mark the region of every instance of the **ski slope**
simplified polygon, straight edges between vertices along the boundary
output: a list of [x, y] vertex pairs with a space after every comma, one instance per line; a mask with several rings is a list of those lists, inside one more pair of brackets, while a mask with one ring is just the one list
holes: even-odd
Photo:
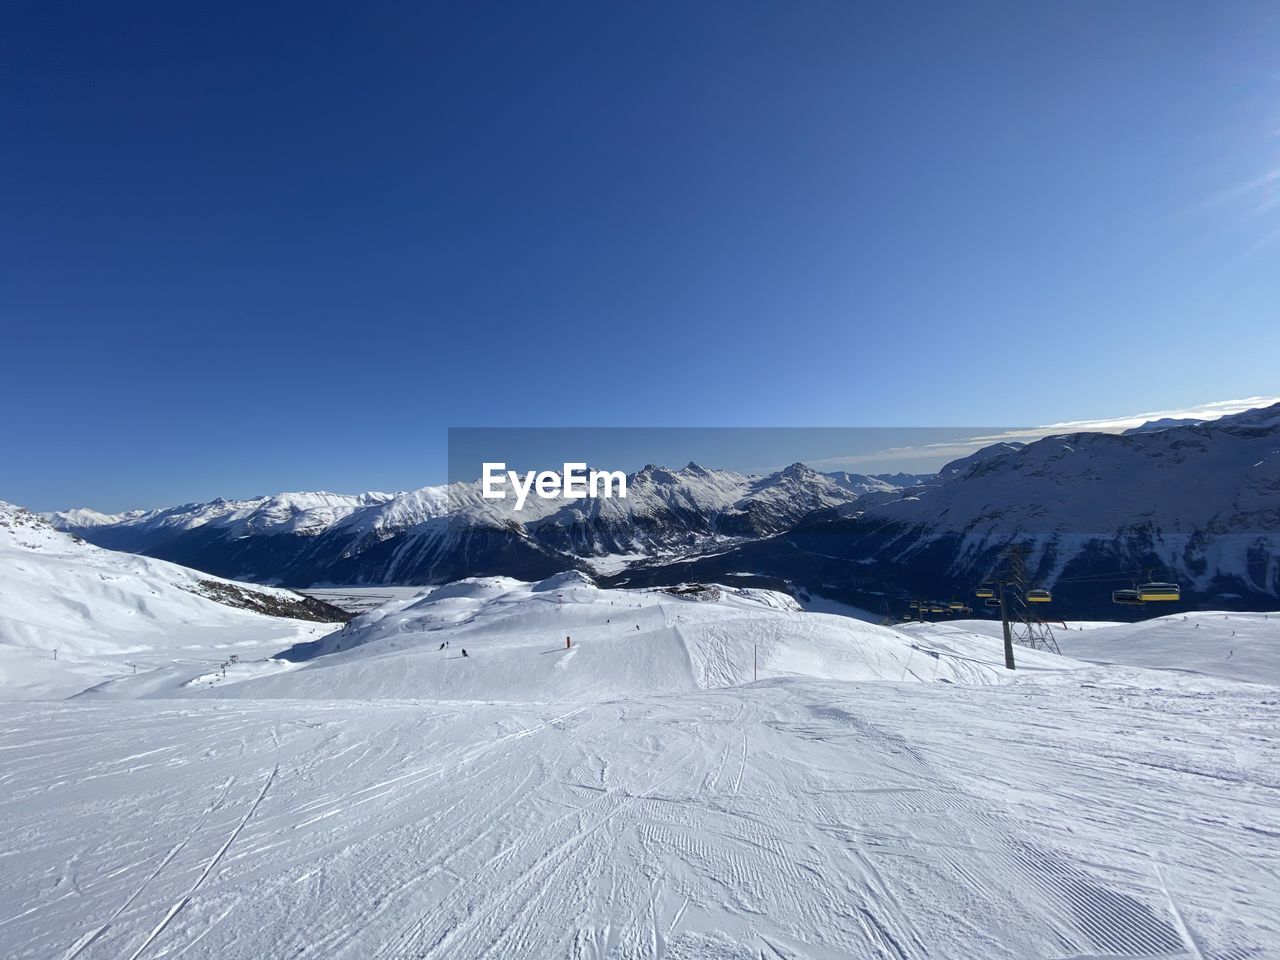
[[[252, 699], [423, 699], [441, 701], [585, 702], [735, 686], [760, 678], [794, 676], [851, 681], [879, 680], [994, 684], [1008, 679], [1000, 650], [987, 640], [948, 638], [939, 642], [839, 616], [803, 612], [789, 596], [769, 591], [718, 588], [719, 600], [682, 599], [665, 592], [600, 589], [578, 573], [567, 573], [533, 585], [501, 577], [466, 580], [434, 589], [426, 596], [391, 601], [284, 660], [242, 666], [225, 681], [175, 684], [176, 676], [123, 678], [97, 691], [112, 696], [210, 696]], [[1074, 664], [1045, 654], [1029, 654], [1028, 669], [1063, 670]]]
[[40, 699], [66, 697], [111, 678], [181, 662], [192, 672], [205, 672], [233, 653], [246, 658], [261, 658], [293, 643], [322, 636], [338, 625], [273, 616], [229, 604], [228, 599], [269, 608], [296, 609], [304, 599], [289, 591], [230, 582], [162, 561], [98, 548], [53, 529], [44, 519], [0, 501], [0, 699]]
[[[1068, 622], [1063, 629], [1054, 629], [1055, 640], [1063, 656], [1096, 663], [1185, 672], [1220, 678], [1280, 685], [1280, 613], [1218, 612], [1178, 613], [1134, 623]], [[922, 626], [911, 624], [901, 626], [905, 633], [922, 633], [938, 640], [946, 636], [964, 638], [1001, 636], [1000, 622], [988, 620], [959, 620]]]
[[283, 701], [93, 701], [0, 706], [0, 905], [0, 955], [10, 958], [386, 958], [709, 957], [872, 958], [1265, 957], [1280, 949], [1274, 901], [1280, 821], [1273, 693], [1253, 684], [1155, 692], [1126, 685], [854, 683], [785, 678], [745, 686], [579, 705]]
[[[99, 684], [70, 700], [0, 705], [0, 957], [150, 960], [577, 958], [992, 958], [1248, 958], [1280, 955], [1280, 925], [1272, 903], [1280, 878], [1280, 756], [1274, 714], [1280, 687], [1147, 664], [1117, 665], [1018, 649], [1019, 670], [1009, 673], [988, 622], [891, 627], [804, 610], [782, 593], [721, 588], [689, 594], [601, 589], [575, 573], [535, 584], [487, 577], [420, 591], [394, 591], [342, 630], [245, 659], [222, 675], [178, 651], [156, 648], [146, 669]], [[1212, 645], [1242, 626], [1208, 615], [1200, 628], [1156, 623], [1078, 630], [1061, 641], [1177, 651], [1161, 631], [1192, 630]], [[1271, 620], [1260, 620], [1249, 636], [1263, 652]]]

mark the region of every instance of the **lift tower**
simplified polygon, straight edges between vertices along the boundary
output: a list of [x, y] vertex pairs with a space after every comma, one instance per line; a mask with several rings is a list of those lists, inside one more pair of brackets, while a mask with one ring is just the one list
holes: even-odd
[[989, 597], [996, 592], [1000, 610], [1005, 651], [1006, 668], [1015, 669], [1013, 647], [1015, 642], [1034, 649], [1043, 649], [1058, 653], [1058, 648], [1049, 624], [1032, 611], [1032, 603], [1048, 602], [1051, 598], [1049, 591], [1042, 588], [1028, 586], [1026, 567], [1026, 546], [1019, 544], [1007, 546], [1001, 553], [998, 568], [986, 586], [978, 591], [980, 595]]

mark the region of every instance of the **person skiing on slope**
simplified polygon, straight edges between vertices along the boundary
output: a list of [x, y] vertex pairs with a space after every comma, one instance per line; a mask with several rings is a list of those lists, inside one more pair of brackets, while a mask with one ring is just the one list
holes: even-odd
[[468, 657], [467, 651], [463, 648], [462, 647], [461, 653], [462, 657]]
[[446, 643], [442, 642], [439, 648], [441, 651], [445, 649]]

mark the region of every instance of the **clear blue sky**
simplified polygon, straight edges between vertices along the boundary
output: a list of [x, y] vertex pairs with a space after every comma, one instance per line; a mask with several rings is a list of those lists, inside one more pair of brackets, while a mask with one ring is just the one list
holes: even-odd
[[888, 3], [165, 3], [8, 3], [0, 17], [0, 323], [2, 330], [0, 497], [43, 509], [82, 504], [111, 509], [297, 489], [401, 489], [443, 480], [448, 425], [955, 425], [1076, 420], [1280, 391], [1280, 179], [1280, 8], [1264, 2]]

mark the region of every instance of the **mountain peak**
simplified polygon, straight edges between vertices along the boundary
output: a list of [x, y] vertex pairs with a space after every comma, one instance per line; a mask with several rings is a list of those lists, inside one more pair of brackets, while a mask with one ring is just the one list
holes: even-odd
[[807, 479], [821, 476], [809, 466], [802, 462], [797, 461], [778, 471], [777, 475], [784, 478], [800, 478]]

